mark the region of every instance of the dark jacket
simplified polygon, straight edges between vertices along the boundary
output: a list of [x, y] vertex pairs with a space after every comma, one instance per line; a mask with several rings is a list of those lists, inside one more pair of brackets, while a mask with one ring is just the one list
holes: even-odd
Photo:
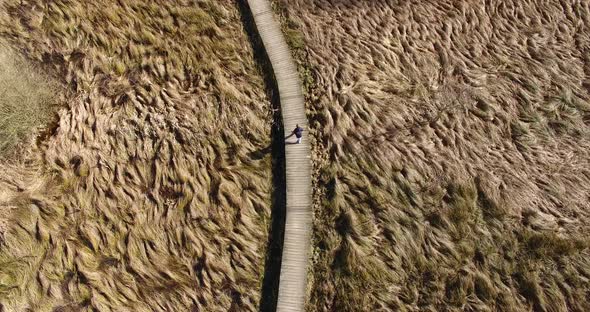
[[301, 138], [302, 136], [303, 128], [299, 127], [296, 127], [293, 131], [293, 132], [297, 138]]

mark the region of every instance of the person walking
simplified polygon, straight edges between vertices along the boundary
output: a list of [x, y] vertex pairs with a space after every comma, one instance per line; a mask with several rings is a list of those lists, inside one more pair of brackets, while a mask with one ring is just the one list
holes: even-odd
[[291, 136], [295, 135], [297, 139], [296, 144], [300, 144], [302, 139], [302, 134], [304, 130], [303, 128], [302, 128], [297, 124], [295, 128], [290, 135], [285, 138], [286, 139], [290, 138]]

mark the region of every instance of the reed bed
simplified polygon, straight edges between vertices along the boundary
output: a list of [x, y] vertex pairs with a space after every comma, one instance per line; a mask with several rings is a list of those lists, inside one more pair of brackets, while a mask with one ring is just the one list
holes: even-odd
[[298, 61], [305, 88], [314, 154], [314, 207], [313, 264], [310, 274], [308, 311], [590, 311], [590, 262], [589, 258], [590, 208], [590, 3], [582, 1], [376, 1], [276, 0], [274, 6], [283, 19], [284, 31]]
[[0, 311], [255, 311], [259, 300], [270, 211], [271, 177], [271, 156], [263, 153], [270, 143], [272, 111], [235, 3], [228, 0], [171, 1], [1, 0], [0, 5], [0, 36], [32, 64], [38, 64], [64, 88], [56, 123], [40, 123], [42, 130], [30, 132], [30, 144], [16, 157], [1, 161], [0, 207], [5, 215], [0, 248]]

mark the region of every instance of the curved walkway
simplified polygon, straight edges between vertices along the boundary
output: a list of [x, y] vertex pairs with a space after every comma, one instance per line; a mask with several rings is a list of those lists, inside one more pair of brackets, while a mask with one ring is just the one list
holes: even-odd
[[[304, 137], [301, 144], [288, 144], [285, 149], [286, 165], [286, 217], [277, 308], [278, 312], [291, 311], [304, 311], [308, 257], [310, 248], [311, 214], [311, 172], [310, 149], [307, 137], [308, 132], [304, 132]], [[285, 132], [289, 133], [298, 124], [307, 131], [308, 127], [302, 90], [297, 69], [292, 59], [290, 50], [283, 36], [280, 25], [274, 18], [269, 0], [247, 0], [259, 34], [271, 63], [279, 90], [281, 111]]]

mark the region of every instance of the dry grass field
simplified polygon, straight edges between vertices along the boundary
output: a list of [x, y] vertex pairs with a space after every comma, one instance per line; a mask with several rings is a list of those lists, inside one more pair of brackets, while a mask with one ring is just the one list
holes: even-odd
[[590, 311], [590, 42], [590, 3], [586, 1], [531, 0], [467, 1], [378, 1], [276, 0], [277, 5], [304, 79], [315, 154], [314, 258], [311, 273], [308, 311]]
[[[30, 121], [18, 136], [25, 146], [19, 153], [0, 162], [0, 208], [5, 216], [9, 210], [7, 226], [2, 232], [0, 248], [0, 311], [255, 311], [259, 303], [272, 188], [271, 156], [263, 153], [270, 143], [272, 111], [235, 3], [229, 0], [170, 1], [0, 0], [0, 37], [33, 64], [38, 64], [62, 86], [59, 115], [54, 125], [50, 114], [32, 107], [22, 107], [22, 114], [38, 112], [43, 118]], [[9, 105], [18, 106], [26, 102], [16, 101]], [[44, 87], [33, 80], [33, 86]]]
[[[27, 166], [23, 166], [23, 161], [27, 161], [31, 152], [31, 146], [35, 145], [36, 136], [41, 134], [45, 125], [50, 125], [56, 121], [55, 112], [60, 101], [60, 94], [65, 95], [54, 80], [43, 73], [43, 70], [32, 65], [9, 48], [5, 42], [0, 41], [0, 170], [6, 176], [1, 179], [0, 200], [0, 234], [7, 230], [9, 216], [13, 211], [13, 205], [4, 205], [11, 193], [9, 184], [4, 183], [15, 180], [16, 175], [23, 176], [28, 171]], [[23, 185], [34, 188], [38, 185], [29, 178]], [[29, 170], [35, 166], [28, 166]]]

